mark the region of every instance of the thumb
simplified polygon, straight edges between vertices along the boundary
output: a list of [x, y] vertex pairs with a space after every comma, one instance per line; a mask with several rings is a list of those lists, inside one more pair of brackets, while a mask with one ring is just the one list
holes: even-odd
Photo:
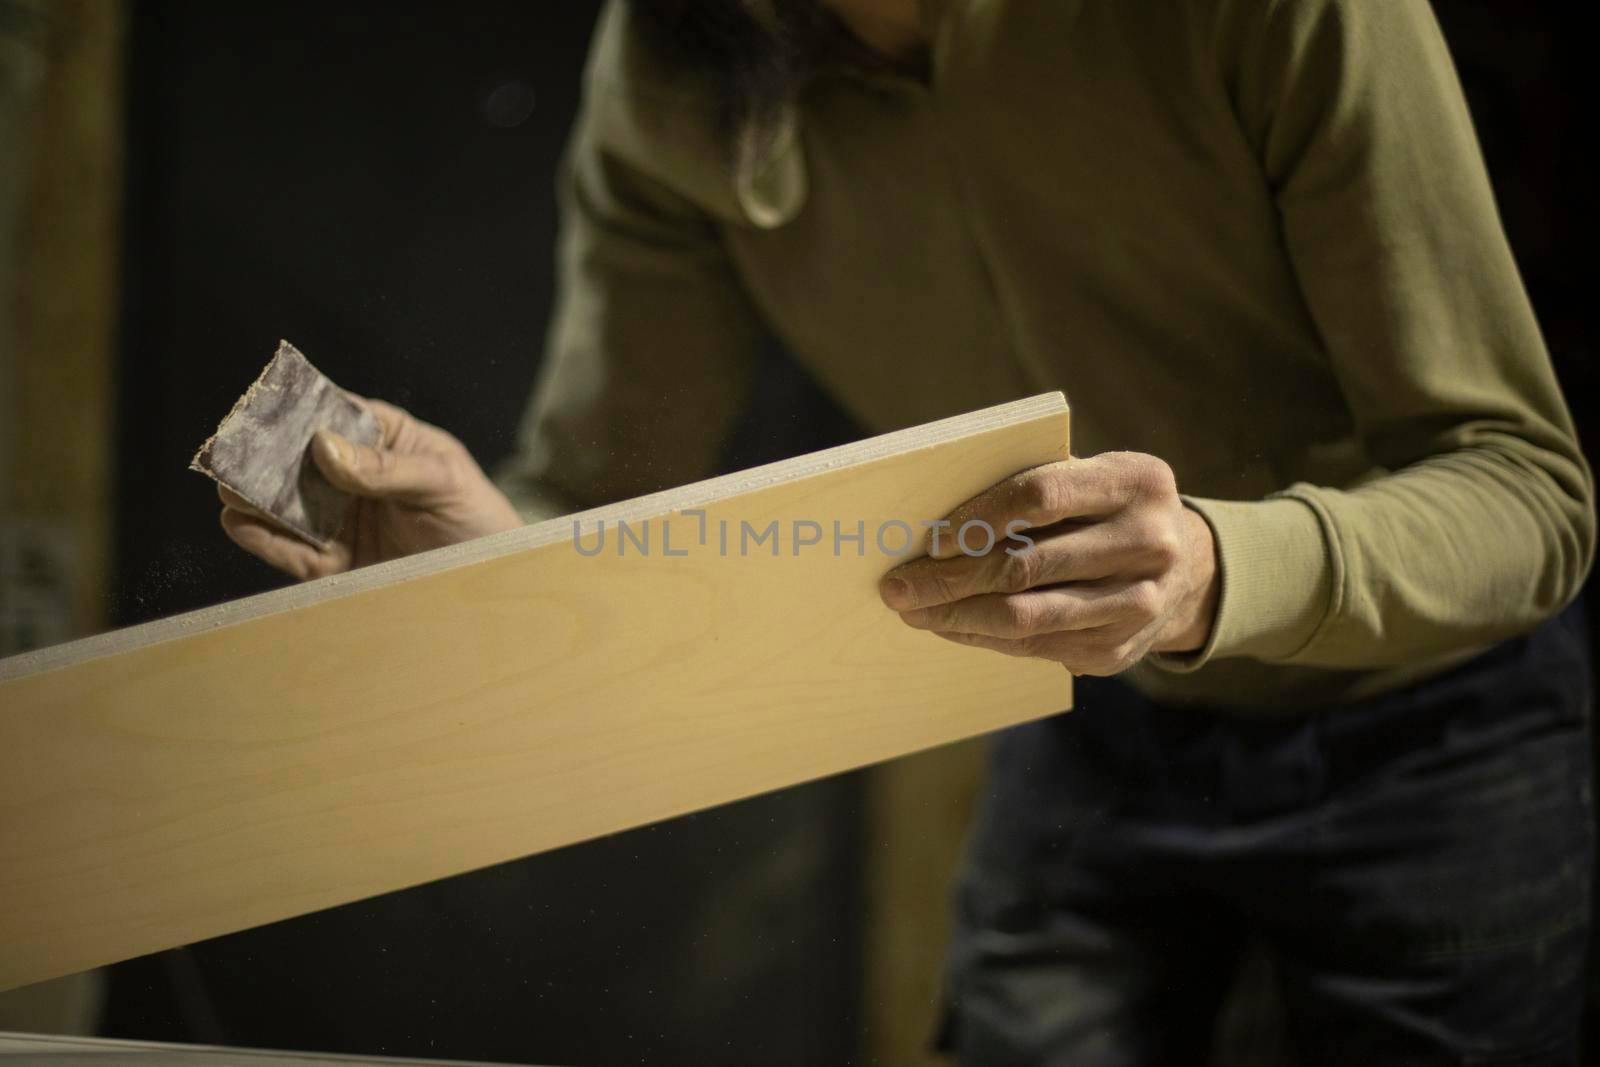
[[389, 499], [411, 504], [425, 504], [444, 496], [451, 483], [451, 475], [442, 457], [429, 453], [403, 453], [357, 444], [331, 431], [320, 430], [313, 436], [312, 449], [313, 461], [334, 486], [363, 497]]

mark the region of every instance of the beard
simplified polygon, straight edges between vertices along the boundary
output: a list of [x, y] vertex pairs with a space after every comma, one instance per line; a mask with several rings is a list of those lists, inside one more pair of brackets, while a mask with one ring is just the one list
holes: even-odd
[[834, 22], [819, 0], [628, 0], [641, 37], [651, 49], [709, 79], [714, 92], [719, 130], [725, 137], [736, 138], [743, 130], [768, 128], [783, 109], [794, 100]]

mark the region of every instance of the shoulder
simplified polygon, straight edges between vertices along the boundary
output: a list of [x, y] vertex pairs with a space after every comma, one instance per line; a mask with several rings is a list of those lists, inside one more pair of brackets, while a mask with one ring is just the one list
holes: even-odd
[[584, 73], [582, 103], [578, 123], [579, 140], [588, 150], [600, 152], [716, 216], [738, 217], [733, 196], [732, 165], [733, 154], [720, 121], [715, 88], [703, 74], [678, 63], [651, 46], [626, 0], [608, 0], [599, 16]]

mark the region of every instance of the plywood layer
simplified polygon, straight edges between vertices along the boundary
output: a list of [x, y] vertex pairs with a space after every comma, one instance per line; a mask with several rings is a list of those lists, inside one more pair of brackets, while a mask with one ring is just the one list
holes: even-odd
[[905, 627], [876, 599], [875, 584], [910, 529], [1010, 474], [1067, 457], [1067, 410], [1061, 394], [1051, 394], [0, 662], [0, 988], [19, 985], [397, 889], [816, 778], [1059, 711], [1070, 703], [1069, 677], [1057, 666], [961, 647]]

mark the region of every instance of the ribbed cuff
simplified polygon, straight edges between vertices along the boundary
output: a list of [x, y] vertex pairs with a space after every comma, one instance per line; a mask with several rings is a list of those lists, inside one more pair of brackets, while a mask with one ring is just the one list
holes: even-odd
[[1265, 661], [1286, 660], [1305, 647], [1324, 619], [1331, 601], [1332, 580], [1326, 540], [1317, 513], [1306, 503], [1286, 496], [1251, 502], [1228, 501], [1183, 497], [1183, 502], [1206, 520], [1216, 541], [1221, 585], [1216, 618], [1209, 640], [1199, 651], [1185, 654], [1155, 653], [1145, 661], [1162, 670], [1185, 674], [1198, 669], [1214, 658], [1249, 657]]

